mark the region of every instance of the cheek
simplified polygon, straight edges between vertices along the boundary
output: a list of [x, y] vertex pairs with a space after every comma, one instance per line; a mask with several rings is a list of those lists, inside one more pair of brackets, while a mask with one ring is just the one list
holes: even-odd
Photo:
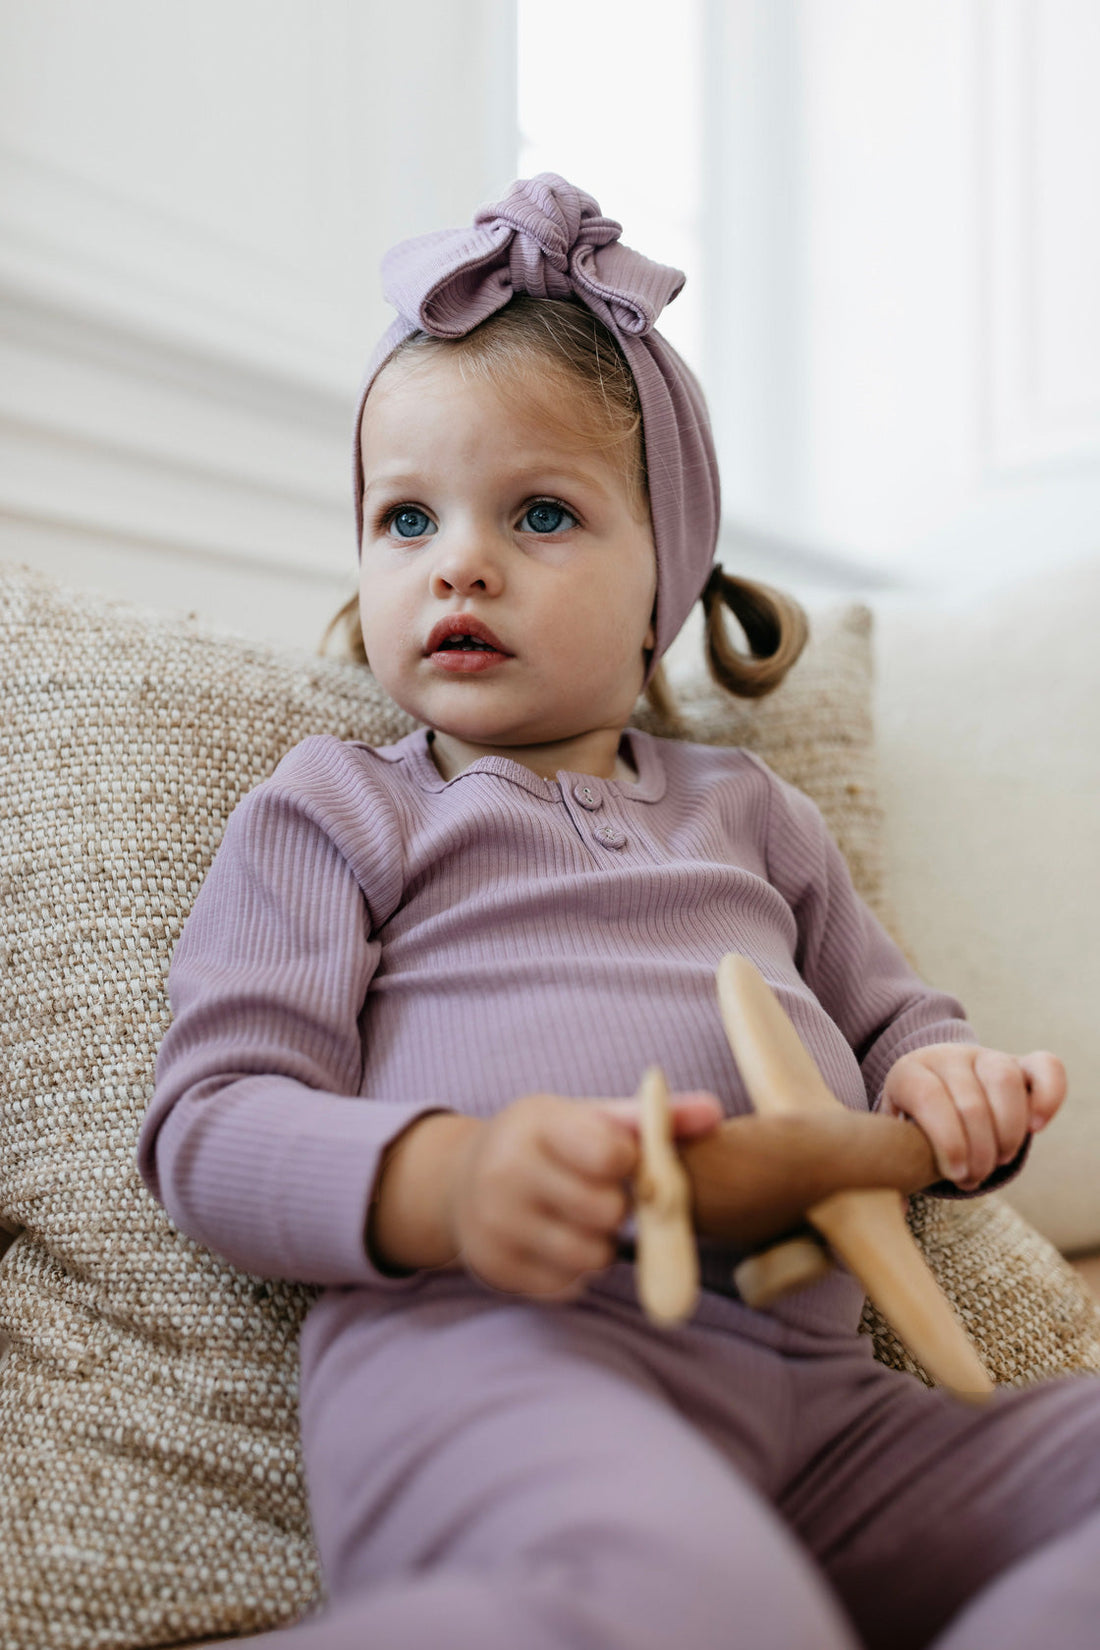
[[369, 652], [373, 617], [376, 610], [372, 596], [361, 580], [359, 594], [358, 607], [361, 630]]
[[655, 625], [657, 590], [658, 586], [656, 559], [651, 543], [642, 565], [637, 570], [637, 574], [630, 587], [631, 597], [629, 610], [632, 616], [632, 623], [636, 623], [643, 636], [643, 647], [649, 648], [655, 645]]
[[377, 661], [384, 664], [395, 629], [395, 618], [391, 596], [384, 583], [364, 577], [360, 579], [359, 600], [360, 625], [368, 657], [373, 665]]
[[647, 619], [652, 612], [656, 601], [658, 582], [657, 556], [651, 526], [648, 522], [633, 525], [626, 540], [623, 572], [624, 592], [629, 589], [631, 601], [644, 609]]

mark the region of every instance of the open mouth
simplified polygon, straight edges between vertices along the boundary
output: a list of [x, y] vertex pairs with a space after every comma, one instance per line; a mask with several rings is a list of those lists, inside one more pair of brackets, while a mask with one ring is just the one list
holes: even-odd
[[470, 636], [455, 635], [446, 638], [441, 641], [435, 651], [472, 650], [491, 652], [499, 651], [488, 644]]
[[499, 669], [513, 658], [496, 643], [461, 631], [442, 636], [430, 647], [429, 657], [435, 670], [451, 675], [476, 676]]
[[432, 628], [425, 646], [425, 653], [442, 668], [452, 670], [474, 670], [505, 662], [512, 657], [493, 630], [475, 613], [445, 615]]

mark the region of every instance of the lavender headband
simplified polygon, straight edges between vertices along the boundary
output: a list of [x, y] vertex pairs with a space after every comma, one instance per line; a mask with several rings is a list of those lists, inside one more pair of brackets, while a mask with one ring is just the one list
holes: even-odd
[[710, 576], [720, 520], [718, 472], [705, 402], [694, 374], [653, 326], [664, 305], [680, 293], [684, 273], [654, 262], [620, 243], [621, 225], [601, 215], [597, 201], [553, 172], [515, 182], [504, 201], [478, 209], [471, 228], [438, 231], [398, 243], [381, 262], [385, 296], [399, 313], [373, 352], [361, 387], [354, 425], [354, 478], [357, 536], [361, 547], [363, 480], [359, 430], [366, 394], [382, 366], [401, 342], [418, 330], [442, 338], [462, 338], [519, 292], [535, 297], [579, 299], [615, 335], [633, 375], [640, 399], [657, 565], [656, 643], [646, 680], [678, 632]]

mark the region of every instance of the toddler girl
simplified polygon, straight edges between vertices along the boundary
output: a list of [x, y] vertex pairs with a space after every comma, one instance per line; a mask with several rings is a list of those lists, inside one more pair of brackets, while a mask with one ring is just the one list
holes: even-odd
[[[728, 1278], [735, 1254], [703, 1254], [706, 1287], [693, 1320], [669, 1332], [646, 1323], [621, 1249], [638, 1146], [631, 1096], [649, 1063], [668, 1073], [681, 1138], [749, 1109], [716, 1011], [715, 965], [728, 949], [750, 955], [776, 991], [833, 1091], [850, 1107], [908, 1114], [927, 1130], [951, 1192], [987, 1187], [1012, 1173], [1065, 1092], [1058, 1060], [980, 1050], [957, 1002], [920, 982], [860, 899], [814, 805], [748, 752], [659, 739], [626, 727], [638, 696], [700, 594], [707, 610], [712, 667], [734, 693], [768, 692], [797, 656], [805, 631], [796, 605], [714, 568], [719, 486], [705, 408], [694, 378], [652, 324], [683, 278], [627, 249], [591, 197], [545, 173], [477, 214], [473, 228], [405, 242], [384, 266], [398, 317], [369, 365], [355, 430], [362, 638], [372, 671], [422, 727], [390, 747], [308, 738], [236, 810], [171, 965], [171, 1026], [140, 1148], [143, 1175], [181, 1228], [246, 1270], [325, 1286], [302, 1333], [301, 1416], [310, 1505], [329, 1598], [325, 1611], [277, 1637], [307, 1650], [762, 1650], [1020, 1646], [1038, 1641], [1026, 1611], [1042, 1608], [1043, 1636], [1067, 1650], [1096, 1642], [1089, 1556], [1100, 1556], [1100, 1387], [1086, 1376], [999, 1394], [978, 1410], [873, 1361], [856, 1282], [841, 1271], [765, 1315], [745, 1307]], [[752, 657], [724, 639], [722, 603], [741, 619]]]

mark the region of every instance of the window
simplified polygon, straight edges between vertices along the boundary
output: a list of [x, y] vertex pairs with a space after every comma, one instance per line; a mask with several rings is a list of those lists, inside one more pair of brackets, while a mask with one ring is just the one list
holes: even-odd
[[702, 93], [701, 0], [679, 0], [674, 8], [661, 0], [565, 0], [518, 0], [518, 98], [520, 141], [519, 176], [555, 171], [595, 196], [605, 214], [623, 223], [622, 241], [658, 261], [684, 269], [689, 280], [657, 325], [697, 371], [701, 355], [703, 266], [700, 238], [702, 190]]

